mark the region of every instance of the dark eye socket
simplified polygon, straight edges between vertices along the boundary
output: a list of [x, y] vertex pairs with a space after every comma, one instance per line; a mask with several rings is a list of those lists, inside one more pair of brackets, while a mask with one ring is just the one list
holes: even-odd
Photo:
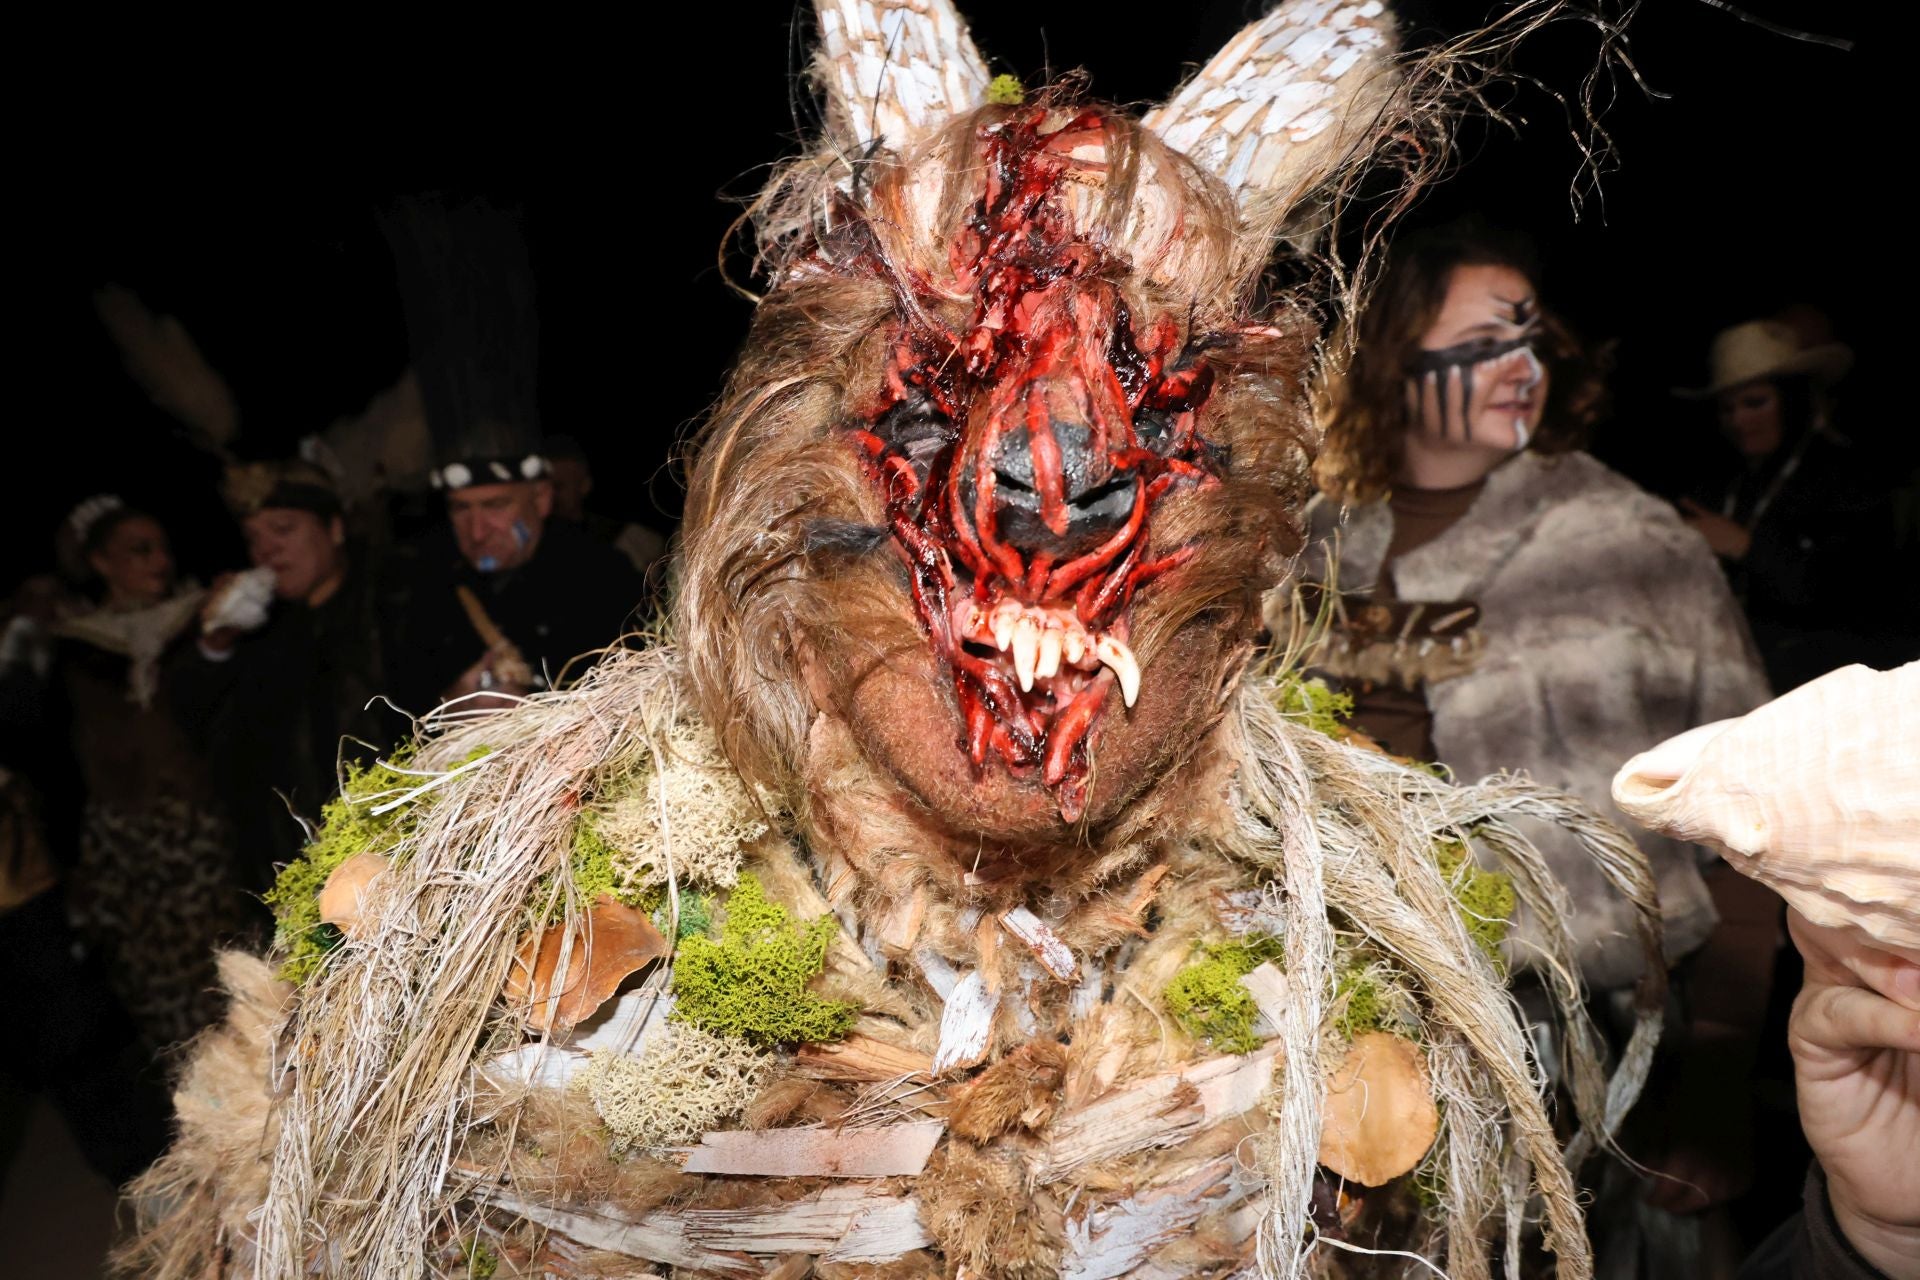
[[930, 402], [923, 398], [913, 398], [899, 403], [886, 411], [874, 424], [875, 433], [906, 455], [917, 467], [924, 469], [939, 450], [952, 442], [957, 434], [952, 422]]
[[1134, 416], [1134, 434], [1140, 445], [1157, 453], [1163, 453], [1172, 442], [1173, 434], [1173, 415], [1167, 411], [1142, 407]]

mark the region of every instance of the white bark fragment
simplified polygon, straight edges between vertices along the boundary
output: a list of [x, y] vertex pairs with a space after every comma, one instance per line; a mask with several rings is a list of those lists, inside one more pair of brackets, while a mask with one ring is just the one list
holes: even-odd
[[1055, 977], [1063, 981], [1072, 981], [1078, 970], [1078, 962], [1072, 951], [1060, 937], [1028, 908], [1020, 906], [999, 916], [1001, 924], [1032, 951], [1041, 965]]
[[999, 996], [987, 988], [984, 978], [977, 971], [968, 974], [955, 986], [943, 1012], [939, 1043], [933, 1065], [933, 1074], [939, 1075], [956, 1068], [971, 1066], [980, 1061], [987, 1052]]
[[717, 1131], [705, 1134], [700, 1145], [689, 1152], [684, 1167], [690, 1173], [744, 1175], [762, 1177], [820, 1177], [861, 1179], [916, 1176], [922, 1172], [945, 1126], [942, 1121], [921, 1121], [872, 1129], [838, 1130], [825, 1128]]
[[1174, 1146], [1207, 1126], [1249, 1111], [1269, 1089], [1280, 1046], [1274, 1043], [1251, 1054], [1218, 1057], [1142, 1080], [1054, 1120], [1046, 1145], [1031, 1166], [1034, 1180], [1043, 1184], [1060, 1180], [1086, 1164], [1154, 1146]]

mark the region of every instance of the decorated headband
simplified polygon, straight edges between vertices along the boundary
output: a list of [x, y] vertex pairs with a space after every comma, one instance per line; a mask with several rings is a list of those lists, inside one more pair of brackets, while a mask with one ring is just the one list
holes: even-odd
[[124, 508], [126, 504], [122, 498], [115, 494], [97, 494], [83, 500], [75, 506], [66, 518], [67, 528], [78, 545], [85, 546], [91, 533], [101, 519], [111, 513]]
[[514, 459], [510, 457], [479, 457], [448, 463], [429, 472], [430, 484], [437, 490], [457, 491], [471, 486], [541, 480], [550, 474], [550, 467], [546, 458], [537, 452]]

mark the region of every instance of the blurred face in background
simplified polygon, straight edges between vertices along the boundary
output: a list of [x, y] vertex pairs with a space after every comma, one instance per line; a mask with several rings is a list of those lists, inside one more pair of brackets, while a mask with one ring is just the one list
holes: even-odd
[[117, 521], [88, 555], [88, 563], [106, 585], [106, 603], [119, 607], [137, 607], [154, 604], [166, 598], [172, 588], [175, 568], [166, 532], [157, 521], [143, 515], [133, 515]]
[[517, 567], [532, 558], [554, 503], [553, 488], [546, 480], [470, 486], [453, 492], [448, 497], [449, 516], [460, 552], [468, 563], [485, 574]]
[[1539, 428], [1547, 395], [1547, 374], [1533, 347], [1540, 338], [1540, 313], [1534, 287], [1523, 273], [1507, 265], [1471, 264], [1454, 268], [1442, 305], [1415, 353], [1408, 383], [1410, 426], [1426, 446], [1485, 452], [1496, 458], [1523, 449]]
[[1762, 460], [1777, 450], [1783, 442], [1785, 431], [1782, 397], [1777, 386], [1770, 381], [1757, 380], [1728, 389], [1717, 397], [1720, 426], [1723, 433], [1743, 458], [1752, 461]]
[[275, 593], [278, 598], [318, 604], [331, 594], [346, 571], [344, 524], [338, 516], [328, 518], [301, 508], [267, 507], [244, 518], [241, 525], [252, 565], [274, 571]]
[[553, 495], [553, 515], [572, 523], [584, 522], [586, 513], [586, 503], [593, 489], [593, 480], [590, 468], [584, 458], [560, 456], [549, 459], [549, 474]]

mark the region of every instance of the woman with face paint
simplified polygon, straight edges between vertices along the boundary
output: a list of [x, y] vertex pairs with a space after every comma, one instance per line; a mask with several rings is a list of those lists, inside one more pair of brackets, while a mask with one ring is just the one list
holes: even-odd
[[[1668, 735], [1749, 710], [1769, 694], [1740, 613], [1704, 543], [1668, 507], [1577, 449], [1604, 400], [1597, 369], [1540, 301], [1534, 269], [1510, 243], [1468, 229], [1403, 236], [1358, 327], [1353, 357], [1321, 399], [1326, 433], [1304, 580], [1330, 585], [1330, 625], [1308, 665], [1355, 698], [1354, 725], [1394, 754], [1447, 767], [1464, 779], [1513, 769], [1572, 792], [1614, 818], [1609, 780], [1627, 756]], [[1643, 1141], [1629, 1153], [1668, 1175], [1603, 1193], [1595, 1236], [1636, 1219], [1635, 1199], [1691, 1215], [1738, 1192], [1745, 1167], [1746, 1093], [1724, 1083], [1748, 1068], [1761, 1027], [1778, 928], [1776, 908], [1737, 876], [1719, 877], [1698, 850], [1641, 834], [1656, 873], [1670, 958], [1691, 954], [1685, 1053], [1669, 1096], [1688, 1100], [1663, 1149]], [[1538, 832], [1555, 873], [1570, 888], [1568, 928], [1579, 947], [1586, 986], [1598, 996], [1628, 987], [1637, 976], [1626, 907], [1570, 845]], [[1540, 921], [1521, 921], [1511, 958], [1523, 971]]]

